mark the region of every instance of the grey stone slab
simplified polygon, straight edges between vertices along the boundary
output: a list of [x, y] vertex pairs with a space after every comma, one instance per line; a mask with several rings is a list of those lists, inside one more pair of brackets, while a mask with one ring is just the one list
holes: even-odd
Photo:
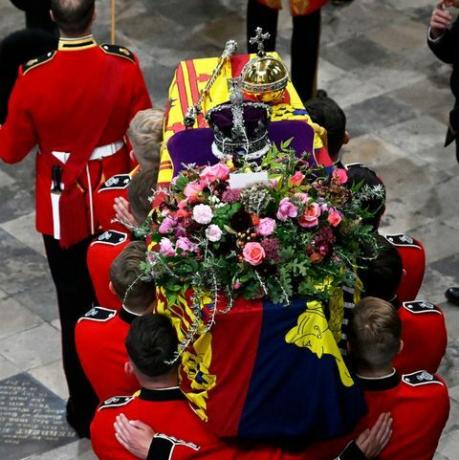
[[2, 269], [0, 272], [0, 288], [4, 290], [7, 294], [13, 295], [23, 291], [30, 287], [34, 287], [38, 284], [46, 284], [49, 286], [49, 277], [46, 259], [35, 251], [23, 244], [4, 230], [0, 228], [0, 250], [2, 254]]
[[[235, 11], [229, 11], [227, 6], [223, 5], [219, 2], [209, 2], [206, 0], [196, 0], [185, 2], [166, 1], [156, 2], [146, 2], [147, 7], [150, 12], [154, 14], [159, 10], [161, 15], [187, 28], [192, 28], [201, 23], [214, 21], [217, 18], [225, 18]], [[233, 23], [243, 22], [241, 15], [242, 11], [237, 11], [239, 19]], [[179, 8], [180, 14], [177, 14]]]
[[0, 303], [2, 314], [2, 319], [0, 323], [0, 340], [20, 332], [28, 330], [40, 325], [43, 321], [40, 317], [32, 313], [13, 298], [11, 297], [0, 297]]
[[0, 434], [0, 450], [2, 460], [19, 460], [32, 454], [47, 451], [76, 440], [72, 429], [68, 426], [65, 420], [65, 406], [64, 401], [55, 395], [29, 375], [24, 373], [9, 378], [0, 382]]
[[32, 285], [28, 283], [24, 286], [25, 288], [18, 293], [14, 294], [14, 298], [31, 311], [42, 318], [44, 320], [50, 322], [56, 320], [58, 317], [58, 312], [56, 295], [54, 286], [49, 275], [44, 281], [37, 280]]
[[[419, 152], [433, 149], [434, 147], [438, 147], [440, 141], [444, 139], [445, 131], [445, 126], [433, 118], [427, 115], [421, 115], [409, 119], [403, 122], [384, 127], [376, 131], [377, 135], [390, 142], [398, 147], [411, 157], [415, 156]], [[439, 157], [436, 154], [435, 158]]]
[[425, 25], [416, 21], [409, 19], [402, 20], [404, 21], [390, 23], [380, 28], [371, 31], [368, 35], [372, 40], [389, 51], [396, 54], [404, 54], [404, 52], [410, 51], [414, 48], [422, 46], [425, 47], [426, 31]]
[[9, 360], [16, 366], [22, 370], [26, 370], [48, 364], [61, 358], [61, 341], [59, 331], [45, 323], [34, 328], [14, 334], [4, 339], [0, 340], [0, 354]]
[[459, 450], [459, 429], [447, 435], [444, 439], [439, 447], [439, 453], [448, 459], [453, 460], [457, 458], [457, 454]]
[[335, 65], [345, 70], [352, 71], [357, 67], [385, 61], [389, 56], [388, 51], [381, 46], [364, 35], [360, 35], [338, 43], [330, 45], [325, 45], [321, 47], [321, 54], [323, 58], [331, 62]]
[[14, 184], [14, 179], [7, 173], [0, 170], [0, 187], [7, 187], [13, 184]]
[[17, 182], [5, 187], [0, 187], [0, 196], [2, 196], [2, 200], [0, 202], [0, 223], [6, 222], [6, 221], [20, 217], [26, 214], [30, 214], [34, 210], [35, 204], [34, 192], [31, 186], [25, 186], [18, 182]]
[[[426, 298], [437, 304], [441, 304], [446, 307], [448, 307], [444, 294], [446, 289], [456, 284], [456, 276], [446, 276], [437, 270], [433, 269], [430, 263], [427, 267], [419, 296], [423, 298]], [[449, 334], [454, 337], [452, 329], [452, 323], [447, 325], [450, 330]], [[450, 311], [454, 316], [454, 309]]]
[[386, 95], [374, 97], [348, 107], [346, 111], [347, 112], [348, 124], [351, 128], [355, 136], [366, 134], [412, 119], [415, 115], [413, 108], [404, 103]]
[[12, 236], [22, 243], [35, 251], [39, 254], [45, 257], [45, 252], [42, 235], [36, 231], [35, 224], [35, 212], [34, 212], [0, 224], [0, 228], [8, 232]]
[[61, 359], [60, 359], [51, 363], [41, 366], [29, 370], [29, 374], [33, 376], [38, 381], [57, 395], [64, 400], [67, 400], [69, 396], [68, 389]]
[[[346, 72], [345, 74], [340, 76], [339, 74], [333, 79], [325, 83], [322, 88], [326, 90], [329, 96], [335, 100], [347, 113], [352, 109], [352, 105], [361, 103], [361, 102], [381, 95], [387, 92], [382, 87], [370, 81], [360, 78], [360, 76], [352, 72]], [[349, 123], [350, 129], [354, 129], [355, 127]], [[358, 134], [362, 134], [362, 131], [358, 130]]]
[[449, 256], [431, 263], [430, 266], [432, 269], [437, 271], [444, 276], [454, 280], [454, 285], [459, 285], [459, 253], [453, 253], [458, 249], [453, 247], [450, 249], [453, 254]]
[[[427, 113], [434, 109], [441, 108], [446, 111], [452, 103], [452, 96], [448, 84], [448, 77], [440, 84], [438, 75], [435, 79], [430, 79], [426, 77], [395, 90], [391, 95], [399, 100], [415, 107], [423, 113]], [[417, 72], [413, 71], [413, 75], [419, 75]]]
[[349, 7], [343, 8], [335, 8], [331, 5], [323, 9], [323, 20], [322, 43], [331, 43], [355, 37], [359, 34], [366, 33], [387, 23], [397, 21], [398, 17], [394, 13], [393, 7], [385, 2], [379, 2], [360, 0], [352, 3]]
[[58, 448], [49, 451], [42, 454], [39, 454], [28, 457], [26, 460], [91, 460], [96, 460], [97, 458], [93, 452], [91, 446], [90, 441], [86, 439], [82, 440], [79, 440]]
[[5, 356], [0, 355], [0, 380], [6, 379], [7, 378], [13, 375], [17, 374], [21, 372], [21, 369], [15, 365], [10, 361], [4, 357]]
[[[424, 225], [412, 228], [408, 232], [418, 239], [423, 242], [426, 248], [426, 253], [427, 259], [431, 265], [435, 270], [440, 271], [440, 265], [435, 265], [435, 262], [451, 256], [457, 251], [457, 247], [452, 239], [454, 230], [442, 222], [432, 221]], [[442, 270], [445, 270], [444, 265]]]
[[[11, 165], [9, 164], [5, 164], [2, 160], [0, 163], [0, 169], [5, 173], [11, 178], [20, 183], [25, 190], [32, 191], [34, 190], [35, 172], [35, 155], [29, 155], [19, 163]], [[3, 187], [11, 185], [8, 180], [6, 183], [0, 182], [0, 187]]]

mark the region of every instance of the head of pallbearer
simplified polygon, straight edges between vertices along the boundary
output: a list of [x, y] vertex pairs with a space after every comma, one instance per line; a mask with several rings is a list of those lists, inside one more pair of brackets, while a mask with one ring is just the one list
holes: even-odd
[[56, 23], [59, 29], [61, 36], [70, 37], [78, 37], [90, 34], [95, 17], [95, 0], [51, 0], [51, 17]]

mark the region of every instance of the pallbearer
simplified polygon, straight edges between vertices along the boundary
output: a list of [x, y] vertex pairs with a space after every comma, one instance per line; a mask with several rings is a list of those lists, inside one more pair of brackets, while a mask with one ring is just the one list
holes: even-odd
[[94, 0], [51, 0], [52, 15], [60, 31], [58, 50], [32, 60], [22, 67], [10, 99], [7, 120], [0, 130], [0, 156], [6, 163], [17, 163], [30, 153], [38, 152], [36, 159], [36, 229], [43, 234], [49, 264], [56, 288], [62, 328], [63, 360], [70, 396], [67, 411], [68, 420], [81, 436], [85, 436], [96, 404], [96, 399], [82, 371], [75, 352], [74, 327], [76, 320], [90, 308], [94, 297], [86, 266], [86, 252], [91, 236], [96, 230], [93, 205], [94, 192], [106, 178], [129, 171], [129, 153], [123, 140], [130, 121], [137, 111], [151, 107], [151, 103], [137, 59], [128, 49], [115, 45], [98, 45], [90, 32], [95, 16]]

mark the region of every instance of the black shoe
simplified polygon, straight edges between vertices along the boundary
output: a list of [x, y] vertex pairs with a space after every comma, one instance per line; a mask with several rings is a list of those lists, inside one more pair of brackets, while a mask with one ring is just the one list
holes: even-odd
[[451, 287], [445, 291], [445, 296], [447, 300], [451, 303], [456, 304], [454, 305], [459, 305], [459, 287]]

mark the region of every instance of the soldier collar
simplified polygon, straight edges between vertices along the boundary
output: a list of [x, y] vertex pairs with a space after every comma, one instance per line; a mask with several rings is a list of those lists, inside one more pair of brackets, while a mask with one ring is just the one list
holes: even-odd
[[369, 391], [382, 391], [391, 389], [396, 387], [400, 383], [401, 379], [399, 375], [394, 368], [391, 373], [381, 377], [366, 377], [357, 375], [358, 379], [364, 390]]
[[131, 311], [124, 305], [123, 304], [121, 308], [119, 311], [119, 315], [120, 319], [129, 324], [131, 324], [139, 315]]
[[60, 37], [58, 45], [58, 51], [70, 51], [81, 50], [91, 48], [97, 46], [97, 43], [92, 35], [92, 34], [84, 36], [71, 38], [65, 37]]
[[177, 387], [173, 387], [154, 389], [149, 389], [142, 387], [140, 391], [139, 398], [143, 400], [150, 401], [170, 401], [181, 400], [186, 399], [178, 386]]

